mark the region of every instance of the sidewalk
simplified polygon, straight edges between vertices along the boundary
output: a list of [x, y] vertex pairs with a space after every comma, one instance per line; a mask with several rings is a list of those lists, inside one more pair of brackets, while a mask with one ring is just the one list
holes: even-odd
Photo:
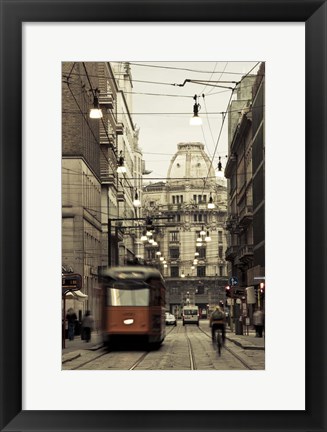
[[226, 339], [245, 349], [260, 350], [265, 350], [265, 337], [256, 337], [255, 335], [255, 331], [253, 330], [249, 330], [249, 335], [236, 335], [229, 330], [231, 329], [227, 329], [226, 332]]
[[70, 339], [65, 339], [65, 348], [62, 348], [62, 363], [72, 360], [79, 357], [83, 354], [83, 351], [87, 350], [94, 351], [100, 349], [103, 345], [101, 332], [93, 332], [91, 336], [91, 341], [87, 343], [83, 340], [81, 340], [81, 336], [75, 336], [73, 341], [68, 340]]

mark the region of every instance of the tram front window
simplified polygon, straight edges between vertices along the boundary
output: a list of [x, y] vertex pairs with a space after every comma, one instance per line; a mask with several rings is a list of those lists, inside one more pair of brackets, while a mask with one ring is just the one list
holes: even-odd
[[149, 306], [150, 292], [148, 285], [142, 284], [119, 283], [107, 288], [107, 306]]

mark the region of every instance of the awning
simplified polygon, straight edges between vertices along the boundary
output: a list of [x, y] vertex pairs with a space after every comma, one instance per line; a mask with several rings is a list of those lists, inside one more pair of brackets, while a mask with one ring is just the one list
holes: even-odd
[[77, 291], [69, 291], [65, 296], [66, 299], [76, 299], [80, 301], [86, 300], [88, 297], [88, 295], [86, 295], [79, 290], [75, 290]]

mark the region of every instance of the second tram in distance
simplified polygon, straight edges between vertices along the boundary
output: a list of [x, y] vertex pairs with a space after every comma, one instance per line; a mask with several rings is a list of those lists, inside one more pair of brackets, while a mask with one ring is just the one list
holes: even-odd
[[103, 330], [104, 342], [107, 347], [115, 343], [123, 344], [127, 347], [130, 342], [145, 342], [151, 347], [159, 347], [165, 337], [165, 310], [166, 290], [163, 278], [160, 272], [156, 269], [151, 267], [134, 266], [128, 267], [106, 267], [101, 269], [100, 280], [101, 280], [104, 304], [103, 311]]

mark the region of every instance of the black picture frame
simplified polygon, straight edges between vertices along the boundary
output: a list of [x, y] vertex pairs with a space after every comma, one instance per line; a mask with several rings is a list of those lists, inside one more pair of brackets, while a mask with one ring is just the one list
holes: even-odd
[[[211, 431], [215, 430], [228, 431], [258, 430], [263, 431], [326, 431], [326, 340], [326, 199], [326, 30], [327, 10], [326, 1], [317, 0], [222, 0], [180, 0], [176, 1], [106, 0], [27, 1], [1, 0], [1, 155], [0, 160], [1, 198], [1, 270], [1, 306], [0, 373], [1, 393], [0, 418], [1, 431], [68, 431], [72, 430], [87, 431]], [[306, 76], [306, 191], [306, 230], [305, 234], [306, 256], [306, 411], [177, 411], [151, 411], [116, 411], [22, 411], [22, 179], [22, 127], [21, 123], [22, 101], [22, 23], [27, 22], [80, 22], [130, 21], [207, 22], [305, 22]], [[294, 327], [288, 330], [288, 338], [297, 330], [296, 321], [304, 317], [298, 317], [296, 311], [290, 310], [294, 317]], [[292, 283], [291, 279], [280, 281], [286, 285]], [[290, 164], [296, 164], [296, 154]], [[303, 238], [304, 233], [300, 232], [298, 238]]]

